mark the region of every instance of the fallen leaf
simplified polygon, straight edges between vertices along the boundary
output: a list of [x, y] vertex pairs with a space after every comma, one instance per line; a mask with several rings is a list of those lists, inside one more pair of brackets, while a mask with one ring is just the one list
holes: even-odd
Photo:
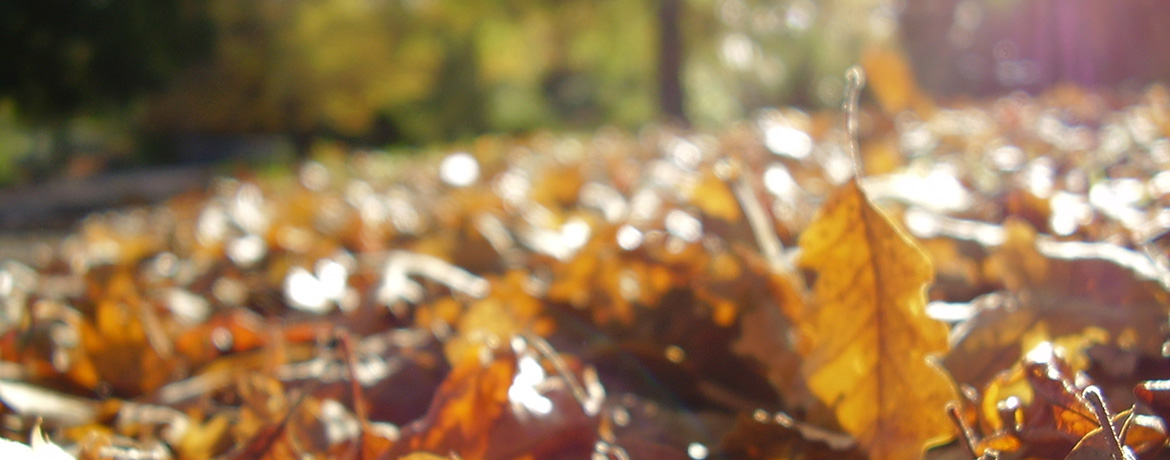
[[855, 460], [865, 458], [849, 436], [813, 427], [793, 419], [783, 413], [769, 414], [761, 410], [750, 415], [740, 414], [731, 433], [724, 438], [721, 448], [729, 458], [754, 459], [764, 459], [783, 458]]
[[[1120, 433], [1122, 445], [1126, 447], [1131, 455], [1135, 453], [1143, 455], [1158, 451], [1166, 443], [1166, 436], [1165, 427], [1160, 419], [1155, 416], [1136, 414], [1131, 410], [1127, 410], [1112, 417], [1115, 432]], [[1107, 433], [1099, 427], [1085, 435], [1069, 453], [1065, 460], [1111, 460], [1114, 450], [1107, 438]]]
[[709, 216], [721, 219], [728, 222], [735, 222], [741, 218], [740, 205], [725, 182], [713, 172], [707, 172], [691, 192], [690, 198], [691, 202]]
[[[511, 459], [531, 455], [535, 458], [546, 458], [559, 454], [569, 458], [580, 458], [592, 449], [596, 440], [597, 408], [605, 394], [599, 383], [575, 372], [574, 365], [555, 356], [555, 351], [537, 352], [545, 344], [516, 339], [507, 347], [492, 348], [486, 345], [464, 354], [438, 389], [427, 414], [403, 428], [401, 436], [382, 457], [393, 458], [418, 452], [453, 453], [468, 459]], [[562, 370], [575, 374], [561, 374]]]
[[457, 459], [460, 458], [454, 455], [446, 456], [442, 456], [434, 454], [427, 452], [414, 452], [401, 457], [401, 460], [444, 460]]
[[807, 341], [802, 371], [813, 394], [835, 412], [838, 421], [875, 460], [920, 458], [925, 447], [946, 441], [954, 434], [944, 406], [959, 398], [947, 374], [929, 360], [930, 356], [948, 351], [946, 326], [926, 316], [924, 291], [933, 273], [924, 252], [890, 222], [889, 218], [869, 202], [856, 181], [850, 181], [832, 194], [818, 216], [798, 241], [803, 250], [800, 265], [817, 273], [813, 293], [815, 308], [801, 327]]
[[1047, 362], [1031, 362], [1024, 365], [1025, 376], [1035, 395], [1034, 406], [1039, 406], [1036, 411], [1043, 413], [1044, 417], [1033, 417], [1029, 413], [1029, 408], [1025, 408], [1025, 426], [1032, 420], [1039, 419], [1046, 423], [1051, 422], [1054, 428], [1073, 439], [1082, 437], [1098, 427], [1092, 407], [1081, 395], [1083, 389], [1077, 387], [1070, 376], [1060, 370], [1068, 365], [1053, 366], [1051, 360]]
[[273, 459], [292, 458], [292, 453], [288, 441], [292, 437], [289, 432], [294, 422], [294, 418], [301, 406], [309, 396], [309, 392], [303, 392], [292, 401], [284, 392], [284, 388], [278, 381], [253, 374], [250, 378], [244, 380], [239, 383], [242, 405], [241, 416], [234, 427], [241, 439], [233, 449], [221, 457], [230, 460], [256, 459], [267, 458]]
[[507, 273], [499, 279], [492, 279], [493, 287], [491, 294], [486, 298], [474, 301], [468, 308], [455, 325], [459, 334], [444, 344], [444, 351], [450, 363], [461, 363], [466, 354], [475, 352], [484, 337], [495, 337], [506, 341], [525, 332], [536, 329], [541, 321], [542, 305], [532, 296], [523, 290], [524, 274], [517, 271]]
[[[984, 390], [981, 412], [985, 432], [992, 432], [980, 445], [981, 450], [992, 450], [1017, 455], [1021, 458], [1043, 458], [1058, 459], [1065, 458], [1074, 447], [1100, 426], [1093, 405], [1082, 395], [1090, 384], [1083, 379], [1077, 379], [1069, 363], [1061, 357], [1051, 343], [1043, 343], [1028, 352], [1024, 360], [996, 377]], [[1148, 434], [1141, 434], [1134, 440], [1151, 438]]]
[[797, 343], [792, 325], [799, 322], [806, 309], [806, 300], [802, 295], [803, 289], [798, 286], [794, 276], [772, 272], [761, 257], [744, 253], [744, 260], [753, 273], [762, 273], [763, 279], [752, 279], [753, 284], [764, 284], [768, 289], [764, 299], [749, 298], [739, 323], [740, 334], [731, 348], [735, 354], [753, 359], [764, 367], [766, 377], [790, 408], [807, 407], [808, 390], [798, 375], [802, 360], [797, 351]]
[[[1011, 218], [1004, 226], [1005, 240], [989, 262], [1000, 275], [1010, 294], [990, 296], [974, 317], [957, 326], [952, 335], [953, 348], [943, 362], [957, 382], [982, 387], [998, 372], [1018, 360], [1027, 346], [1023, 339], [1030, 334], [1042, 332], [1052, 339], [1089, 334], [1106, 336], [1107, 344], [1153, 356], [1160, 356], [1167, 327], [1166, 319], [1170, 306], [1170, 293], [1159, 280], [1155, 269], [1142, 264], [1144, 256], [1116, 245], [1057, 242], [1042, 239], [1025, 221]], [[1092, 345], [1092, 341], [1084, 340], [1084, 346]]]
[[687, 453], [706, 453], [708, 458], [737, 458], [721, 449], [720, 443], [732, 430], [734, 417], [721, 411], [708, 411], [694, 412], [679, 406], [659, 403], [653, 400], [639, 397], [636, 393], [623, 393], [619, 398], [609, 398], [602, 409], [598, 431], [607, 446], [594, 450], [599, 453], [610, 451], [610, 459], [614, 458], [613, 453], [620, 449], [631, 459], [693, 460], [694, 456]]
[[211, 458], [227, 449], [225, 445], [230, 442], [227, 435], [231, 421], [225, 413], [208, 418], [204, 423], [194, 424], [180, 441], [173, 446], [176, 451], [182, 458]]

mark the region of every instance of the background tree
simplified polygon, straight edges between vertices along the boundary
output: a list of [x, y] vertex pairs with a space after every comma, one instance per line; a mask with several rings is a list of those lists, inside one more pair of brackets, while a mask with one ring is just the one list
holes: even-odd
[[13, 70], [0, 73], [0, 98], [13, 100], [21, 122], [61, 125], [76, 114], [112, 113], [122, 122], [110, 131], [138, 133], [150, 142], [137, 145], [155, 160], [229, 157], [227, 150], [251, 150], [249, 139], [292, 139], [303, 153], [315, 138], [327, 137], [375, 147], [445, 143], [489, 132], [524, 132], [540, 129], [588, 131], [607, 124], [632, 129], [663, 118], [685, 119], [701, 127], [718, 127], [762, 107], [793, 104], [806, 107], [835, 106], [840, 99], [842, 69], [857, 61], [865, 43], [892, 43], [898, 10], [893, 0], [441, 0], [89, 0], [80, 2], [16, 0], [0, 5], [0, 62]]
[[235, 134], [250, 133], [292, 133], [301, 137], [338, 136], [365, 143], [384, 144], [388, 138], [397, 143], [416, 144], [450, 140], [484, 133], [572, 127], [586, 129], [608, 123], [634, 127], [653, 118], [656, 108], [656, 4], [613, 0], [590, 2], [455, 0], [439, 2], [388, 0], [259, 0], [252, 2], [208, 0], [218, 39], [208, 65], [192, 70], [150, 105], [146, 127], [154, 132]]
[[54, 134], [53, 157], [58, 160], [69, 151], [66, 123], [79, 114], [124, 110], [139, 97], [161, 87], [175, 75], [206, 54], [211, 42], [211, 25], [204, 11], [204, 2], [192, 0], [114, 0], [72, 1], [11, 0], [0, 3], [0, 97], [14, 101], [18, 115], [26, 121], [51, 127]]

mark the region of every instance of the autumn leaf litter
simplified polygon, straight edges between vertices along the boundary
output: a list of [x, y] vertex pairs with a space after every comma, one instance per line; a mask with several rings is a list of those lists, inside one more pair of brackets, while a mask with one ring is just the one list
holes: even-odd
[[[4, 321], [0, 345], [0, 423], [10, 452], [30, 458], [703, 458], [1159, 458], [1166, 456], [1168, 273], [1170, 178], [1170, 92], [1155, 85], [1138, 94], [1103, 94], [1072, 87], [949, 108], [922, 103], [892, 114], [871, 106], [859, 111], [855, 149], [838, 112], [769, 111], [713, 134], [657, 127], [633, 135], [606, 128], [588, 136], [487, 137], [422, 159], [406, 160], [324, 144], [293, 175], [221, 178], [206, 192], [179, 197], [157, 207], [92, 215], [44, 259], [0, 266]], [[41, 425], [56, 444], [42, 444]]]

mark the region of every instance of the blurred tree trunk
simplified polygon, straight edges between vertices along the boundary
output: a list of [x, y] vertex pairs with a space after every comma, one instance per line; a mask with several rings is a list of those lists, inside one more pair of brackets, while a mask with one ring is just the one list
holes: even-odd
[[68, 117], [59, 118], [53, 119], [48, 122], [51, 135], [51, 141], [49, 147], [49, 154], [43, 170], [43, 178], [47, 178], [60, 173], [66, 169], [73, 152], [73, 145], [70, 133]]
[[659, 104], [663, 115], [675, 121], [686, 123], [687, 119], [684, 109], [684, 97], [681, 84], [681, 72], [683, 53], [683, 44], [681, 40], [680, 26], [681, 0], [660, 0], [658, 13], [659, 27]]

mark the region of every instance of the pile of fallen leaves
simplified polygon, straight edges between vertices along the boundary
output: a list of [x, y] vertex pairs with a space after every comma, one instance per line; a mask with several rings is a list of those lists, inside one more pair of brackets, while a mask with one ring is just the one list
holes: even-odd
[[544, 134], [520, 138], [488, 138], [417, 161], [366, 153], [323, 152], [289, 176], [220, 178], [206, 193], [181, 197], [158, 207], [90, 216], [59, 248], [46, 248], [33, 264], [0, 264], [0, 432], [44, 452], [87, 459], [527, 458], [536, 459], [955, 459], [976, 457], [1074, 459], [1165, 458], [1170, 400], [1170, 322], [1170, 94], [1157, 85], [1131, 97], [1062, 87], [1038, 97], [1019, 95], [953, 108], [922, 107], [892, 115], [872, 107], [859, 113], [860, 156], [854, 157], [840, 114], [774, 110], [715, 134], [651, 127], [635, 135], [605, 129], [588, 137]]

